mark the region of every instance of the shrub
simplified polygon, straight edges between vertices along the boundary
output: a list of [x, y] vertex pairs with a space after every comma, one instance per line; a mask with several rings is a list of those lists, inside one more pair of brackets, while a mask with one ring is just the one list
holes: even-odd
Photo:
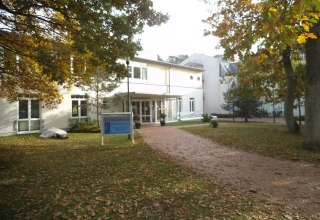
[[77, 123], [70, 128], [69, 131], [69, 132], [74, 133], [99, 133], [101, 132], [99, 127], [97, 123], [89, 122], [87, 123]]
[[160, 121], [165, 121], [166, 115], [167, 114], [161, 113], [160, 116]]
[[215, 128], [219, 127], [218, 126], [218, 122], [213, 120], [210, 122], [210, 127]]
[[208, 114], [203, 114], [202, 117], [202, 122], [210, 122], [212, 118], [212, 116]]

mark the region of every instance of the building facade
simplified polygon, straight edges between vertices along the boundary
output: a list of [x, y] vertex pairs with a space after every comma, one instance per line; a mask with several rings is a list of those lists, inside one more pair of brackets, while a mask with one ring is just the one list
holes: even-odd
[[181, 63], [181, 65], [192, 67], [202, 68], [204, 70], [203, 75], [203, 93], [204, 104], [203, 109], [204, 113], [211, 114], [229, 114], [229, 112], [223, 109], [221, 105], [225, 104], [224, 94], [230, 87], [234, 79], [235, 78], [229, 74], [236, 74], [237, 72], [236, 64], [234, 63], [225, 61], [221, 59], [201, 54], [193, 54], [188, 58]]
[[[109, 112], [116, 112], [131, 111], [139, 117], [141, 123], [160, 123], [160, 113], [166, 114], [166, 122], [199, 118], [203, 113], [202, 69], [139, 58], [136, 58], [128, 64], [129, 88], [129, 95], [130, 101], [129, 110], [127, 103], [123, 102], [113, 106], [109, 109], [103, 110]], [[28, 133], [37, 133], [52, 127], [60, 128], [66, 130], [74, 123], [92, 121], [96, 118], [95, 113], [90, 111], [88, 107], [88, 98], [91, 94], [77, 87], [74, 87], [70, 90], [63, 89], [60, 91], [63, 97], [62, 101], [56, 108], [52, 109], [42, 108], [40, 101], [29, 97], [21, 97], [17, 102], [9, 103], [5, 99], [0, 99], [0, 136]], [[121, 94], [125, 97], [128, 93], [128, 78], [124, 78], [119, 85], [109, 96]]]
[[[224, 97], [224, 93], [228, 91], [235, 79], [234, 75], [238, 74], [237, 63], [225, 61], [219, 58], [209, 56], [201, 54], [194, 54], [180, 64], [182, 65], [200, 68], [204, 69], [203, 76], [203, 93], [204, 104], [203, 109], [204, 113], [213, 114], [233, 114], [225, 110], [221, 107], [225, 102]], [[263, 110], [268, 114], [265, 116], [274, 116], [280, 117], [284, 116], [284, 101], [279, 103], [265, 103], [261, 106], [261, 110]], [[299, 103], [297, 99], [295, 102], [296, 107], [293, 112], [295, 116], [305, 115], [304, 102], [303, 97]]]

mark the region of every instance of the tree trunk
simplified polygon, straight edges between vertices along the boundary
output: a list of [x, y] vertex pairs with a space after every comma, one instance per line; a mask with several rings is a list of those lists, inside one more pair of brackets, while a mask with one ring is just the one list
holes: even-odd
[[100, 114], [100, 110], [99, 101], [100, 103], [99, 96], [100, 98], [99, 93], [99, 84], [97, 84], [96, 87], [96, 95], [95, 100], [96, 104], [95, 102], [96, 106], [96, 118], [98, 127], [100, 127], [100, 117], [99, 119]]
[[296, 79], [294, 79], [293, 73], [293, 69], [291, 59], [291, 48], [288, 46], [282, 53], [283, 64], [287, 80], [286, 98], [285, 100], [284, 113], [285, 119], [289, 132], [294, 133], [299, 133], [300, 129], [300, 128], [296, 121], [295, 120], [293, 112], [294, 108], [295, 95], [297, 84]]
[[100, 117], [100, 113], [99, 109], [100, 111], [98, 104], [96, 107], [96, 113], [97, 111], [96, 118], [98, 127], [100, 127], [100, 118], [99, 115]]
[[305, 85], [306, 89], [305, 96], [305, 123], [304, 148], [312, 150], [320, 150], [320, 20], [317, 24], [312, 27], [311, 32], [317, 35], [318, 39], [308, 39], [306, 45], [306, 80]]

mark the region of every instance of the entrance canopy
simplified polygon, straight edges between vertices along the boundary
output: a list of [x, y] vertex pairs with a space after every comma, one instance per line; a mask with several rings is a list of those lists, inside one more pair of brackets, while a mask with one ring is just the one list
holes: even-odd
[[144, 93], [138, 93], [132, 92], [130, 93], [131, 99], [155, 99], [172, 98], [181, 98], [182, 96], [183, 95], [167, 94], [160, 94]]
[[[140, 93], [130, 92], [130, 109], [136, 117], [139, 117], [139, 121], [143, 123], [155, 123], [160, 121], [160, 115], [165, 113], [167, 121], [177, 121], [180, 116], [181, 103], [180, 105], [182, 95], [170, 94], [158, 94], [144, 93]], [[121, 93], [125, 95], [127, 93]]]

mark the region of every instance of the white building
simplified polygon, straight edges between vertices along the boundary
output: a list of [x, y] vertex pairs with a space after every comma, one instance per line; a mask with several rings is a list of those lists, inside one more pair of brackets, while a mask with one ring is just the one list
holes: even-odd
[[224, 97], [224, 93], [228, 90], [231, 84], [235, 77], [228, 76], [228, 73], [236, 73], [237, 69], [235, 63], [229, 62], [224, 61], [219, 58], [217, 58], [201, 54], [193, 54], [187, 59], [180, 64], [191, 67], [202, 68], [204, 70], [203, 75], [203, 90], [204, 108], [203, 106], [204, 113], [211, 114], [211, 113], [218, 114], [229, 114], [229, 112], [222, 109], [221, 105], [225, 103]]
[[[234, 74], [238, 72], [236, 64], [237, 63], [224, 61], [219, 58], [211, 57], [206, 55], [200, 54], [193, 54], [187, 59], [180, 64], [182, 65], [200, 68], [204, 69], [203, 76], [203, 82], [204, 102], [203, 112], [210, 114], [212, 113], [217, 114], [233, 114], [230, 112], [226, 111], [221, 108], [221, 104], [225, 104], [224, 93], [229, 89], [232, 83], [236, 79], [232, 76], [228, 75], [229, 73]], [[271, 103], [264, 103], [261, 108], [266, 111], [269, 116], [273, 116], [273, 111], [276, 116], [283, 116], [284, 112], [284, 102], [283, 102], [273, 104]], [[302, 99], [300, 106], [300, 114], [303, 115], [305, 114], [304, 105], [304, 100]], [[297, 116], [299, 115], [299, 104], [297, 100], [294, 105], [298, 107], [294, 109], [294, 115]]]
[[[138, 115], [142, 123], [158, 123], [160, 120], [160, 113], [165, 113], [167, 116], [166, 121], [173, 121], [200, 118], [203, 113], [203, 104], [202, 69], [139, 58], [130, 61], [129, 68], [129, 92], [134, 114]], [[39, 100], [28, 98], [20, 98], [18, 102], [10, 103], [3, 99], [0, 99], [0, 136], [27, 133], [36, 133], [48, 128], [53, 127], [68, 129], [70, 125], [77, 121], [87, 121], [95, 119], [95, 114], [86, 109], [87, 99], [86, 92], [74, 86], [70, 91], [66, 90], [61, 91], [63, 98], [62, 102], [54, 109], [50, 109], [42, 108]], [[118, 93], [127, 94], [128, 90], [127, 78], [124, 78], [117, 89], [111, 95]], [[118, 106], [114, 106], [108, 111], [127, 111], [126, 103], [123, 103]]]

